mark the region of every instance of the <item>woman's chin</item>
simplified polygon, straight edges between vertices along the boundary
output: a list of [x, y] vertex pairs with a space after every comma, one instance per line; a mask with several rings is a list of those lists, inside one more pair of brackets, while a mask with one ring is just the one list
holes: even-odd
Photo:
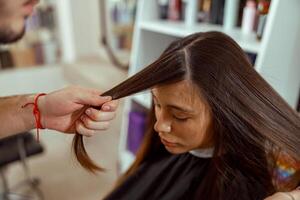
[[188, 152], [186, 151], [188, 150], [181, 148], [183, 147], [175, 147], [165, 146], [165, 148], [169, 153], [174, 154], [180, 154]]

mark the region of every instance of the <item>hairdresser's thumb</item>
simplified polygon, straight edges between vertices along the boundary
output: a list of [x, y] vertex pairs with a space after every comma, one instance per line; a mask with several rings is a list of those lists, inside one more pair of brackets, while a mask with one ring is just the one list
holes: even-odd
[[92, 94], [88, 94], [90, 95], [87, 95], [83, 98], [81, 98], [81, 102], [80, 103], [84, 105], [94, 106], [95, 107], [99, 107], [105, 103], [112, 100], [112, 97], [108, 96], [103, 96]]

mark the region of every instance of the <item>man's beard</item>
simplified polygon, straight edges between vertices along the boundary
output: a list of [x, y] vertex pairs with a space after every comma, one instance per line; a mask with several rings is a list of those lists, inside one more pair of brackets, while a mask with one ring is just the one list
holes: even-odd
[[0, 31], [0, 44], [7, 44], [12, 43], [17, 41], [23, 37], [25, 33], [25, 27], [20, 31], [22, 32], [16, 33], [10, 29], [8, 28], [3, 27], [3, 29], [1, 26]]

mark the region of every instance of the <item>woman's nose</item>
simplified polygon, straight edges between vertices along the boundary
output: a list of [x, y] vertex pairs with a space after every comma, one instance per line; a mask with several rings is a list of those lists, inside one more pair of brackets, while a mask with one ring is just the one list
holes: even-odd
[[156, 124], [155, 122], [154, 128], [156, 132], [163, 132], [167, 133], [171, 132], [171, 123], [166, 120], [164, 120], [160, 118], [158, 120], [157, 118]]

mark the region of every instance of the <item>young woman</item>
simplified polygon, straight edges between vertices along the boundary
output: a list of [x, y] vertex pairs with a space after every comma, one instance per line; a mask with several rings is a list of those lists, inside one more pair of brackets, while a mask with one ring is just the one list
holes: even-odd
[[[149, 122], [144, 141], [132, 166], [120, 179], [116, 188], [105, 199], [201, 199], [216, 200], [220, 199], [241, 200], [260, 200], [283, 188], [273, 178], [276, 172], [278, 156], [287, 155], [292, 161], [300, 159], [299, 147], [300, 143], [300, 118], [254, 69], [251, 65], [242, 49], [229, 37], [219, 32], [207, 32], [194, 34], [174, 42], [169, 46], [157, 60], [135, 75], [104, 94], [117, 99], [151, 88], [153, 99], [153, 105], [149, 115]], [[88, 157], [84, 149], [81, 136], [77, 135], [74, 141], [74, 146], [77, 157], [83, 166], [92, 171], [98, 169]], [[287, 182], [290, 189], [296, 187], [299, 181], [298, 173], [291, 173]]]

